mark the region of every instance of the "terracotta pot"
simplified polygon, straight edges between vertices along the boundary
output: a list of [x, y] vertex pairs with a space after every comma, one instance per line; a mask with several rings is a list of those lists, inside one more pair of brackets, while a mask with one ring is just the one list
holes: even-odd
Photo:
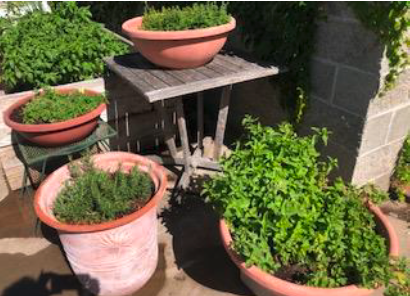
[[[76, 118], [61, 122], [48, 124], [24, 124], [14, 121], [11, 117], [14, 111], [34, 98], [36, 94], [29, 94], [22, 97], [21, 99], [4, 111], [3, 116], [5, 124], [31, 142], [43, 146], [60, 146], [78, 141], [88, 136], [96, 127], [98, 123], [98, 118], [105, 109], [106, 105], [102, 104], [92, 111]], [[67, 88], [63, 89], [56, 89], [57, 92], [66, 94], [77, 90], [73, 88]], [[91, 90], [84, 90], [85, 94], [92, 96], [99, 95], [99, 93]]]
[[104, 154], [100, 154], [93, 157], [96, 166], [104, 170], [111, 171], [117, 170], [120, 162], [123, 170], [128, 171], [136, 165], [142, 170], [149, 173], [155, 185], [155, 194], [145, 206], [136, 212], [113, 221], [94, 225], [68, 225], [57, 221], [53, 213], [53, 205], [58, 194], [69, 177], [69, 171], [66, 165], [53, 172], [41, 185], [35, 195], [34, 205], [36, 213], [41, 221], [57, 230], [63, 247], [70, 265], [80, 281], [85, 287], [95, 294], [104, 296], [115, 295], [128, 295], [142, 287], [150, 278], [156, 269], [158, 258], [157, 227], [157, 218], [156, 213], [157, 207], [165, 192], [167, 185], [167, 180], [165, 172], [161, 166], [142, 156], [124, 152], [109, 152]]
[[227, 39], [228, 33], [235, 28], [236, 22], [234, 18], [227, 24], [203, 29], [199, 29], [178, 31], [149, 31], [141, 29], [142, 21], [142, 17], [136, 17], [125, 22], [122, 26], [123, 31], [131, 38], [137, 51], [150, 61], [155, 64], [163, 67], [177, 69], [193, 68], [201, 66], [208, 62], [221, 50]]
[[[245, 263], [235, 251], [230, 248], [232, 240], [229, 230], [224, 220], [220, 220], [220, 232], [223, 245], [230, 257], [239, 268], [242, 280], [257, 296], [365, 296], [373, 294], [374, 290], [361, 288], [355, 285], [351, 285], [338, 288], [318, 288], [295, 284], [278, 278], [263, 271], [254, 265], [248, 268], [246, 267]], [[369, 210], [374, 214], [376, 221], [381, 233], [388, 239], [389, 245], [389, 252], [391, 256], [398, 256], [399, 252], [399, 244], [397, 236], [393, 228], [385, 216], [378, 207], [369, 204]]]

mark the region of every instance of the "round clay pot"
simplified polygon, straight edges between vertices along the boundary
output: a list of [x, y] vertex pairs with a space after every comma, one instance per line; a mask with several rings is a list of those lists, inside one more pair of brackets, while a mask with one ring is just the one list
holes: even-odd
[[157, 207], [165, 192], [167, 185], [167, 179], [163, 167], [144, 157], [134, 154], [123, 152], [110, 152], [93, 156], [94, 164], [105, 171], [114, 171], [118, 169], [120, 163], [123, 170], [128, 171], [136, 165], [142, 170], [149, 173], [155, 186], [155, 194], [144, 207], [133, 213], [116, 220], [93, 225], [69, 225], [57, 221], [53, 213], [53, 205], [59, 192], [69, 177], [69, 172], [67, 164], [53, 172], [41, 185], [35, 195], [34, 206], [36, 213], [41, 221], [57, 230], [68, 260], [74, 272], [82, 284], [94, 294], [104, 296], [115, 296], [131, 294], [140, 288], [148, 281], [155, 271], [158, 260], [157, 221]]
[[[248, 268], [246, 267], [245, 263], [235, 251], [230, 248], [232, 242], [232, 238], [228, 228], [224, 220], [220, 220], [220, 232], [223, 245], [230, 257], [238, 267], [240, 271], [242, 281], [258, 296], [367, 296], [372, 294], [375, 290], [360, 288], [355, 285], [351, 285], [338, 288], [318, 288], [295, 284], [278, 278], [263, 271], [254, 265]], [[374, 215], [381, 234], [388, 239], [389, 247], [389, 252], [391, 256], [399, 256], [399, 244], [397, 236], [393, 228], [385, 216], [378, 207], [368, 204], [369, 209]]]
[[[31, 142], [43, 146], [59, 146], [64, 145], [78, 141], [88, 136], [96, 127], [98, 123], [98, 119], [101, 114], [106, 108], [106, 104], [102, 104], [92, 111], [76, 118], [61, 122], [46, 124], [25, 124], [14, 121], [12, 118], [13, 111], [36, 97], [33, 93], [24, 96], [18, 101], [3, 112], [3, 116], [5, 124]], [[76, 91], [78, 89], [70, 88], [56, 89], [57, 92], [66, 94]], [[90, 96], [100, 95], [100, 93], [90, 90], [85, 90], [84, 93]]]
[[221, 50], [227, 39], [228, 33], [235, 28], [236, 22], [233, 17], [228, 24], [202, 29], [198, 29], [178, 31], [149, 31], [141, 29], [142, 21], [143, 17], [136, 17], [125, 22], [122, 26], [123, 31], [131, 38], [137, 51], [139, 51], [143, 56], [156, 65], [167, 68], [178, 69], [193, 68], [201, 66], [208, 62]]

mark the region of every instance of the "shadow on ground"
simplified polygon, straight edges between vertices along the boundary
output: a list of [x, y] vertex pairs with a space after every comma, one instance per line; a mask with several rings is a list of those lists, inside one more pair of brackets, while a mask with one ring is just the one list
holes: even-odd
[[219, 234], [218, 217], [211, 207], [204, 202], [203, 199], [195, 195], [183, 194], [177, 198], [173, 197], [170, 199], [168, 207], [164, 209], [160, 216], [169, 233], [173, 236], [172, 244], [177, 267], [183, 270], [187, 275], [200, 284], [209, 288], [238, 295], [250, 295], [249, 290], [241, 283], [239, 275], [239, 271], [227, 255], [220, 241]]

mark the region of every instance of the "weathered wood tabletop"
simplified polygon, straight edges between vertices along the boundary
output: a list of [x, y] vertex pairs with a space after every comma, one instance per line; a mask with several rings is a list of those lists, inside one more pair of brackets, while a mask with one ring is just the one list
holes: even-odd
[[[159, 68], [148, 61], [138, 53], [134, 53], [107, 58], [105, 61], [109, 69], [130, 84], [134, 89], [151, 103], [154, 103], [158, 113], [165, 123], [164, 138], [175, 164], [184, 166], [184, 170], [177, 187], [186, 188], [189, 184], [190, 177], [195, 168], [218, 169], [216, 162], [220, 156], [226, 127], [232, 85], [238, 83], [276, 75], [280, 72], [277, 67], [260, 63], [240, 57], [230, 52], [224, 52], [218, 54], [212, 61], [201, 67], [193, 69], [184, 69], [180, 70]], [[202, 145], [203, 139], [203, 91], [222, 87], [222, 91], [214, 143], [213, 159], [203, 157]], [[192, 152], [188, 137], [182, 97], [180, 96], [197, 93], [197, 145], [196, 149]], [[170, 120], [167, 115], [162, 101], [168, 99], [175, 99], [178, 129], [181, 140], [183, 155], [182, 159], [177, 157], [177, 151], [175, 141], [175, 135], [165, 127], [170, 126]]]

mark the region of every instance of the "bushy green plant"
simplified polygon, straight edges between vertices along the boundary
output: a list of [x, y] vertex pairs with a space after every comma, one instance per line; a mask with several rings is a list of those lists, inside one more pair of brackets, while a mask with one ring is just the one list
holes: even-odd
[[398, 197], [401, 202], [405, 201], [406, 197], [406, 192], [400, 187], [405, 186], [410, 186], [410, 136], [408, 136], [404, 142], [402, 149], [399, 156], [393, 177], [393, 183], [392, 181], [393, 188]]
[[1, 70], [2, 68], [1, 82], [7, 87], [8, 91], [18, 91], [41, 87], [45, 85], [55, 85], [79, 81], [94, 78], [102, 75], [104, 68], [103, 57], [120, 54], [127, 52], [128, 47], [106, 31], [98, 24], [90, 20], [91, 14], [87, 8], [78, 8], [74, 2], [59, 2], [51, 14], [36, 10], [21, 17], [11, 26], [3, 26], [0, 41]]
[[320, 287], [336, 287], [352, 284], [357, 284], [367, 287], [373, 287], [389, 281], [389, 259], [385, 239], [376, 233], [376, 224], [372, 215], [366, 207], [364, 199], [360, 198], [362, 190], [346, 185], [339, 178], [333, 183], [327, 182], [327, 176], [336, 163], [333, 159], [325, 162], [319, 160], [320, 155], [316, 147], [320, 139], [327, 143], [327, 131], [316, 129], [312, 136], [301, 137], [297, 135], [290, 124], [282, 124], [277, 129], [261, 126], [249, 117], [244, 120], [244, 126], [249, 135], [243, 143], [238, 143], [231, 156], [221, 160], [223, 174], [215, 176], [211, 181], [205, 184], [204, 193], [227, 223], [233, 238], [233, 247], [249, 265], [256, 265], [267, 272], [297, 283]]
[[91, 158], [87, 155], [79, 164], [74, 163], [69, 166], [71, 177], [57, 197], [53, 211], [57, 219], [63, 223], [72, 224], [97, 224], [102, 222], [111, 221], [136, 211], [144, 205], [150, 198], [152, 194], [153, 185], [149, 175], [139, 170], [137, 166], [133, 167], [129, 173], [122, 172], [121, 167], [113, 173], [106, 172], [100, 169], [96, 168]]
[[205, 28], [226, 24], [230, 21], [230, 16], [227, 12], [226, 4], [219, 5], [215, 3], [210, 3], [208, 2], [204, 4], [200, 4], [196, 3], [191, 6], [187, 6], [182, 8], [176, 7], [178, 6], [168, 8], [163, 6], [161, 10], [159, 10], [152, 8], [147, 9], [143, 17], [142, 27], [144, 30], [159, 31], [174, 31], [194, 29]]
[[400, 258], [394, 261], [392, 265], [393, 273], [393, 279], [391, 280], [384, 293], [385, 296], [410, 296], [410, 263], [409, 259], [404, 258]]
[[30, 100], [27, 104], [25, 104], [21, 110], [22, 114], [23, 123], [28, 124], [40, 124], [61, 122], [78, 117], [94, 110], [101, 104], [106, 102], [106, 99], [104, 95], [98, 95], [90, 96], [81, 91], [77, 91], [67, 94], [58, 93], [52, 89], [45, 89], [44, 93], [37, 94], [34, 99]]

